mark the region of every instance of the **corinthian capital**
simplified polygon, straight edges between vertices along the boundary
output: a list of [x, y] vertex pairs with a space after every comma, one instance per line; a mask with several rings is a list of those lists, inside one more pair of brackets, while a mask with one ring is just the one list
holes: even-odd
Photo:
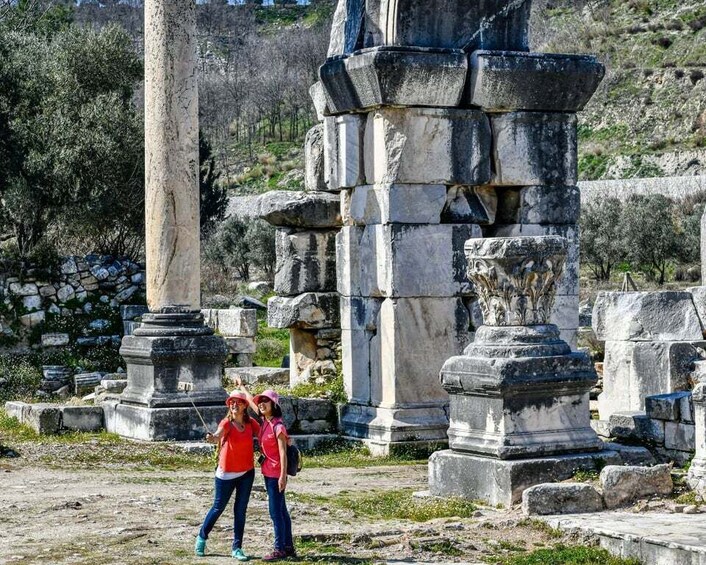
[[567, 253], [567, 239], [556, 236], [489, 238], [467, 240], [465, 250], [468, 261], [468, 276], [478, 295], [485, 324], [492, 326], [522, 326], [548, 324], [556, 293], [556, 283], [561, 274]]

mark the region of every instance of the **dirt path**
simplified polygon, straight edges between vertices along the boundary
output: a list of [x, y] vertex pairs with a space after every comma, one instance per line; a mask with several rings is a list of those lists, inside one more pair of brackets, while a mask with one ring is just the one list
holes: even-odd
[[[189, 471], [143, 471], [117, 466], [87, 470], [70, 466], [71, 448], [67, 446], [59, 469], [37, 465], [26, 459], [0, 459], [0, 563], [24, 564], [31, 563], [72, 564], [112, 563], [131, 564], [233, 563], [230, 554], [232, 509], [222, 516], [209, 540], [207, 558], [194, 558], [192, 551], [194, 538], [212, 500], [212, 473]], [[362, 563], [404, 559], [419, 562], [477, 562], [492, 555], [551, 542], [551, 533], [521, 523], [517, 512], [480, 509], [473, 518], [442, 518], [422, 523], [396, 519], [368, 519], [335, 504], [333, 498], [343, 492], [397, 491], [401, 489], [425, 490], [427, 479], [426, 465], [388, 467], [307, 469], [290, 482], [290, 506], [301, 562]], [[262, 478], [258, 476], [250, 504], [245, 536], [245, 551], [260, 557], [271, 548], [272, 534]]]

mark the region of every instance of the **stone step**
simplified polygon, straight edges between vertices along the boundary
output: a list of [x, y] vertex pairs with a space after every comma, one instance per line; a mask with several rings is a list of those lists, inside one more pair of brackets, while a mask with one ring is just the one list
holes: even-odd
[[538, 517], [552, 527], [564, 531], [591, 535], [597, 537], [601, 546], [614, 555], [625, 558], [634, 558], [645, 564], [698, 565], [706, 563], [706, 514], [639, 513], [619, 512], [600, 512], [602, 513], [573, 515]]
[[243, 383], [250, 385], [258, 384], [277, 385], [289, 385], [290, 372], [289, 368], [253, 367], [228, 367], [224, 369], [226, 377], [233, 381], [236, 377], [240, 377]]

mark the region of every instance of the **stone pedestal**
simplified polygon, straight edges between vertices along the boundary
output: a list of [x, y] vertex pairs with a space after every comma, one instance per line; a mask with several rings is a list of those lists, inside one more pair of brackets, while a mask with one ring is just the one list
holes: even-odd
[[485, 324], [478, 329], [473, 343], [459, 356], [448, 359], [441, 370], [441, 383], [450, 396], [449, 451], [437, 453], [430, 460], [430, 491], [437, 495], [456, 494], [493, 503], [511, 504], [519, 500], [523, 489], [543, 481], [569, 478], [575, 469], [595, 466], [594, 452], [600, 451], [602, 443], [590, 425], [589, 392], [597, 379], [590, 359], [585, 354], [572, 352], [568, 344], [561, 340], [558, 327], [549, 323], [556, 291], [556, 284], [561, 275], [566, 255], [567, 243], [563, 237], [543, 237], [494, 238], [467, 241], [468, 275], [478, 294]]
[[695, 445], [696, 451], [694, 457], [691, 462], [687, 477], [687, 482], [692, 489], [702, 497], [706, 497], [706, 384], [700, 382], [694, 389], [692, 395], [692, 399], [694, 407], [695, 431]]

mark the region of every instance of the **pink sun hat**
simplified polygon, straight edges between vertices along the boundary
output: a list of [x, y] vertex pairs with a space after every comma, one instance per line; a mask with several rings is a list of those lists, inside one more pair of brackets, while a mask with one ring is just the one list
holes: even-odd
[[236, 391], [232, 391], [226, 401], [226, 405], [229, 406], [233, 404], [238, 400], [240, 400], [246, 403], [248, 402], [247, 397], [244, 392]]
[[276, 406], [279, 406], [279, 397], [278, 393], [273, 390], [268, 389], [254, 397], [253, 402], [258, 405], [263, 398], [271, 400]]

